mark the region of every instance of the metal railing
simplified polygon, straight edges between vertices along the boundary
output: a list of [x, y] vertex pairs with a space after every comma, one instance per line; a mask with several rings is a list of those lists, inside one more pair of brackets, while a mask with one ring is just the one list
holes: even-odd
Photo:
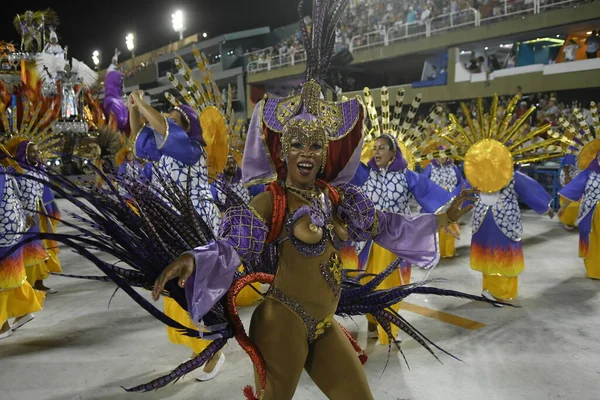
[[270, 56], [263, 59], [248, 62], [247, 67], [247, 72], [254, 73], [268, 71], [273, 70], [271, 69], [287, 66], [292, 66], [306, 61], [307, 56], [305, 50], [299, 50], [292, 53], [287, 53], [283, 55], [274, 56]]
[[478, 26], [479, 22], [477, 9], [472, 8], [467, 9], [440, 15], [433, 18], [429, 21], [429, 34], [431, 34], [466, 26]]
[[350, 41], [349, 48], [350, 52], [352, 52], [359, 49], [377, 46], [382, 45], [380, 44], [386, 45], [387, 37], [387, 33], [385, 29], [374, 31], [365, 34], [353, 36]]
[[[422, 36], [426, 37], [446, 31], [469, 26], [479, 26], [483, 23], [491, 23], [518, 15], [537, 14], [547, 9], [567, 7], [579, 4], [595, 2], [599, 0], [492, 0], [479, 10], [470, 8], [433, 17], [424, 21], [419, 21], [411, 23], [404, 23], [398, 22], [385, 31], [385, 28], [359, 35], [353, 36], [348, 44], [348, 48], [351, 53], [374, 47], [387, 46], [394, 42]], [[257, 52], [249, 53], [258, 56], [262, 55], [261, 60], [252, 60], [247, 63], [247, 73], [257, 73], [285, 66], [297, 64], [306, 60], [306, 52], [303, 50], [276, 56], [270, 56], [274, 48], [268, 48]]]
[[487, 6], [479, 11], [479, 23], [484, 22], [492, 21], [522, 14], [536, 14], [537, 4], [540, 0], [495, 0], [487, 4]]
[[536, 7], [537, 5], [536, 13], [540, 13], [542, 10], [546, 10], [554, 8], [562, 8], [571, 6], [575, 4], [583, 3], [592, 1], [570, 0], [536, 0]]
[[428, 24], [426, 23], [413, 22], [413, 23], [396, 24], [390, 28], [387, 32], [388, 39], [388, 43], [403, 40], [420, 36], [428, 36]]

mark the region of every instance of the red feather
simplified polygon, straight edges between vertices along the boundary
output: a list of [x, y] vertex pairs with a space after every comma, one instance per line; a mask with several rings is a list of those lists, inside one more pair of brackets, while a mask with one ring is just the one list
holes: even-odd
[[259, 399], [255, 393], [252, 386], [248, 385], [243, 389], [243, 393], [246, 399], [249, 400], [259, 400]]

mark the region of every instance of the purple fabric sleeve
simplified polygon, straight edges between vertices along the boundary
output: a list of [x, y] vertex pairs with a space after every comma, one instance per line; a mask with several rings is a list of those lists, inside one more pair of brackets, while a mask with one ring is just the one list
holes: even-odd
[[582, 197], [584, 192], [590, 172], [591, 170], [587, 169], [582, 172], [568, 184], [561, 189], [559, 193], [561, 196], [566, 198], [571, 201], [575, 202], [579, 201]]
[[253, 113], [247, 133], [242, 164], [242, 181], [245, 186], [273, 181], [277, 180], [277, 174], [270, 158], [269, 152], [263, 137], [263, 130], [262, 111], [264, 106], [265, 100], [261, 100], [256, 106]]
[[453, 198], [453, 193], [445, 190], [431, 181], [430, 179], [411, 170], [406, 170], [405, 175], [409, 188], [416, 200], [426, 213], [432, 213], [436, 212], [449, 202]]
[[514, 174], [515, 182], [515, 190], [524, 203], [526, 204], [538, 214], [543, 214], [547, 212], [552, 201], [551, 195], [546, 191], [542, 185], [530, 177], [516, 170]]
[[228, 209], [223, 216], [219, 232], [219, 236], [225, 239], [235, 250], [244, 263], [253, 263], [258, 262], [263, 251], [269, 229], [263, 220], [253, 213], [251, 209], [246, 206], [236, 206]]
[[374, 242], [385, 248], [404, 260], [408, 263], [423, 268], [430, 268], [436, 265], [439, 261], [439, 249], [437, 235], [438, 229], [436, 215], [432, 214], [423, 214], [415, 216], [381, 212], [377, 211], [379, 223], [378, 232], [373, 238]]
[[154, 132], [152, 128], [146, 125], [142, 129], [139, 133], [136, 138], [135, 147], [135, 152], [136, 156], [147, 160], [156, 161], [160, 161], [161, 154], [157, 147], [156, 142], [154, 136]]
[[431, 178], [432, 165], [430, 162], [421, 174], [423, 176], [429, 179]]
[[241, 264], [241, 262], [233, 247], [225, 241], [212, 241], [207, 245], [196, 248], [191, 252], [195, 259], [195, 271], [186, 283], [185, 290], [188, 309], [193, 321], [197, 323], [202, 320], [203, 316], [227, 293], [233, 281], [235, 273]]
[[158, 149], [162, 154], [170, 157], [187, 165], [194, 165], [200, 160], [201, 154], [201, 149], [198, 142], [190, 139], [184, 129], [175, 123], [172, 119], [166, 118], [167, 126], [167, 133], [164, 137], [156, 132], [154, 134], [156, 145]]
[[236, 271], [242, 263], [256, 263], [260, 258], [269, 230], [265, 223], [246, 206], [231, 207], [223, 217], [220, 229], [221, 240], [213, 241], [207, 245], [196, 248], [190, 253], [194, 255], [196, 268], [193, 275], [188, 281], [185, 288], [189, 312], [196, 323], [226, 294], [232, 283]]
[[[457, 187], [461, 188], [465, 183], [465, 179], [464, 179], [462, 174], [459, 168], [455, 165], [454, 164], [453, 168], [455, 172], [457, 179]], [[460, 193], [460, 188], [459, 191]]]
[[0, 203], [3, 199], [5, 184], [7, 181], [4, 167], [0, 165]]
[[342, 194], [342, 201], [338, 208], [338, 212], [342, 218], [348, 225], [349, 239], [354, 242], [362, 242], [371, 238], [371, 234], [370, 230], [375, 220], [375, 206], [371, 199], [359, 188], [351, 184], [344, 184], [338, 188]]
[[146, 125], [137, 136], [135, 146], [135, 152], [136, 156], [153, 161], [159, 161], [162, 155], [168, 156], [187, 165], [195, 165], [200, 159], [202, 151], [198, 143], [190, 139], [185, 131], [173, 121], [167, 118], [167, 133], [164, 137], [153, 130], [150, 126]]

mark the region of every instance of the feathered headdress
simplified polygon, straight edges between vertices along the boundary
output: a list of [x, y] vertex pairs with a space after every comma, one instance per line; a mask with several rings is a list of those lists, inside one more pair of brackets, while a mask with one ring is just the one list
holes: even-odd
[[586, 169], [595, 158], [600, 150], [600, 122], [598, 114], [598, 110], [595, 102], [590, 102], [590, 108], [592, 120], [592, 124], [589, 126], [586, 120], [580, 109], [576, 108], [573, 111], [573, 115], [576, 122], [575, 128], [569, 121], [562, 117], [559, 119], [559, 123], [567, 137], [572, 140], [572, 144], [567, 151], [568, 154], [577, 155], [577, 160], [578, 168], [582, 170]]
[[6, 148], [14, 157], [17, 146], [24, 141], [35, 142], [42, 154], [53, 153], [60, 139], [52, 132], [52, 124], [58, 117], [60, 110], [60, 99], [54, 99], [51, 100], [44, 98], [41, 92], [41, 82], [38, 82], [37, 86], [33, 88], [29, 86], [22, 86], [15, 95], [17, 100], [16, 104], [12, 105], [9, 98], [4, 97], [0, 98], [0, 112], [1, 130], [9, 135], [12, 138], [6, 143]]
[[[229, 94], [226, 103], [215, 81], [207, 59], [195, 46], [193, 52], [202, 81], [194, 79], [192, 71], [181, 57], [175, 58], [175, 65], [184, 83], [171, 73], [167, 73], [168, 78], [183, 98], [184, 102], [195, 110], [198, 116], [208, 158], [207, 162], [210, 176], [214, 178], [224, 170], [228, 155], [228, 138], [233, 129], [234, 121], [234, 113], [231, 102], [231, 87], [228, 88]], [[182, 103], [174, 96], [168, 92], [164, 95], [175, 108], [182, 108]]]
[[[374, 100], [369, 88], [363, 88], [364, 100], [371, 125], [365, 135], [365, 142], [361, 157], [362, 162], [366, 164], [373, 156], [372, 142], [384, 133], [395, 138], [402, 154], [408, 165], [409, 169], [414, 170], [417, 163], [439, 157], [441, 152], [431, 148], [427, 130], [433, 127], [435, 119], [442, 112], [441, 108], [434, 109], [418, 127], [413, 125], [414, 120], [421, 102], [421, 95], [417, 94], [413, 100], [403, 120], [402, 118], [405, 92], [402, 88], [396, 94], [395, 106], [393, 112], [393, 118], [391, 118], [390, 97], [387, 86], [381, 88], [381, 124], [375, 107]], [[448, 126], [435, 133], [440, 134], [447, 134], [453, 127]], [[458, 150], [451, 146], [445, 153], [456, 155]]]
[[360, 161], [360, 151], [362, 147], [362, 126], [364, 111], [359, 98], [340, 102], [331, 102], [324, 99], [325, 79], [334, 52], [335, 36], [335, 29], [348, 0], [316, 0], [313, 4], [313, 15], [310, 35], [306, 23], [302, 17], [303, 1], [299, 3], [300, 26], [307, 55], [307, 65], [305, 82], [302, 86], [301, 94], [284, 98], [279, 98], [268, 96], [257, 105], [250, 124], [244, 152], [244, 158], [242, 170], [244, 184], [248, 186], [284, 179], [287, 174], [285, 160], [292, 138], [296, 138], [304, 142], [321, 143], [324, 149], [321, 164], [322, 169], [318, 178], [330, 182], [341, 183], [352, 179]]
[[516, 121], [512, 122], [513, 113], [521, 95], [516, 95], [509, 103], [502, 116], [497, 116], [498, 106], [498, 96], [494, 95], [489, 113], [484, 112], [483, 99], [479, 98], [477, 104], [477, 120], [473, 120], [469, 109], [465, 103], [460, 103], [466, 122], [466, 126], [462, 127], [453, 113], [448, 116], [456, 129], [442, 137], [458, 149], [459, 155], [455, 158], [464, 160], [464, 168], [465, 174], [471, 185], [486, 193], [491, 193], [499, 191], [509, 184], [513, 176], [515, 164], [523, 164], [561, 157], [571, 143], [569, 139], [553, 131], [550, 124], [546, 124], [540, 127], [527, 131], [526, 121], [536, 108], [532, 107]]

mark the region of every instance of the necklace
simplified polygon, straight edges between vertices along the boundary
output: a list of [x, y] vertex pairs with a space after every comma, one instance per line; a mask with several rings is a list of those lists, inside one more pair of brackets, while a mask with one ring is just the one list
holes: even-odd
[[286, 189], [291, 193], [305, 202], [311, 205], [314, 201], [321, 193], [317, 186], [311, 189], [303, 189], [297, 188], [293, 186], [286, 186]]

